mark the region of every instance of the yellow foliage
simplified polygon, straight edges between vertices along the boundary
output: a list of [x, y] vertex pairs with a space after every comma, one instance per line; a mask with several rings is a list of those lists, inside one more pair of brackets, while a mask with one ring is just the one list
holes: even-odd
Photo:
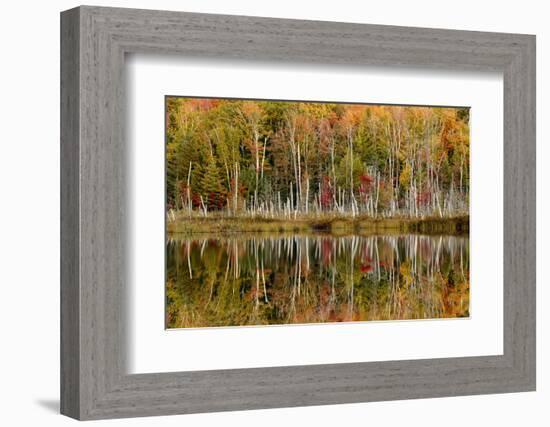
[[401, 172], [399, 179], [399, 183], [403, 188], [408, 189], [409, 187], [411, 177], [411, 173], [412, 173], [410, 165], [407, 163], [404, 168]]

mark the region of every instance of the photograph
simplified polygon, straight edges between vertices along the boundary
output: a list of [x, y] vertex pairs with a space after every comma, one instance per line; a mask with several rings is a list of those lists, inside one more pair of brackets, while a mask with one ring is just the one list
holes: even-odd
[[469, 317], [469, 143], [469, 108], [210, 98], [165, 96], [166, 175], [166, 256], [166, 329], [451, 318]]
[[[142, 425], [150, 416], [162, 426], [197, 422], [203, 425], [332, 425], [366, 419], [375, 424], [438, 426], [458, 409], [479, 423], [540, 425], [548, 411], [550, 371], [540, 369], [545, 320], [544, 258], [544, 207], [545, 158], [539, 154], [546, 114], [541, 77], [550, 75], [543, 46], [550, 33], [541, 5], [467, 2], [455, 8], [421, 7], [408, 1], [363, 3], [270, 2], [202, 0], [198, 2], [142, 2], [137, 9], [116, 1], [100, 6], [11, 2], [5, 24], [7, 47], [17, 54], [12, 66], [4, 67], [9, 112], [5, 176], [8, 238], [7, 289], [6, 321], [9, 346], [6, 425], [64, 425], [75, 420], [111, 420], [113, 424]], [[28, 230], [42, 249], [30, 260]], [[21, 294], [32, 286], [33, 294], [22, 311]], [[448, 427], [465, 423], [464, 417], [454, 417]]]

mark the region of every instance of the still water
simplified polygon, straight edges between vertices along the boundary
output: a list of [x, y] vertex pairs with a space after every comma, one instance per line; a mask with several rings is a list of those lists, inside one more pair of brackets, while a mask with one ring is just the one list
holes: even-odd
[[166, 251], [166, 323], [168, 328], [228, 326], [408, 319], [469, 317], [469, 237], [408, 235], [368, 236], [296, 235], [262, 235], [242, 233], [234, 236], [168, 237]]

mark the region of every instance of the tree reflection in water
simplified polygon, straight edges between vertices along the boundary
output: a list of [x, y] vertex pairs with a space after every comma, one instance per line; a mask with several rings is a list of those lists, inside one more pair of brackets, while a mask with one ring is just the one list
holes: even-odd
[[469, 317], [469, 237], [408, 235], [368, 236], [298, 235], [254, 235], [240, 234], [235, 236], [179, 238], [173, 235], [167, 239], [166, 306], [167, 328], [283, 324], [412, 319]]

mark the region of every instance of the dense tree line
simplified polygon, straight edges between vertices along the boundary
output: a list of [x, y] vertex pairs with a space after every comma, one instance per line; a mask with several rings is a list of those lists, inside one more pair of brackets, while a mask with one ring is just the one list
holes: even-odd
[[295, 217], [301, 215], [326, 213], [342, 215], [391, 216], [450, 216], [468, 212], [469, 177], [469, 110], [465, 108], [410, 107], [324, 103], [235, 100], [168, 97], [166, 101], [167, 171], [167, 208], [169, 212], [184, 212], [190, 215], [207, 215], [214, 211], [233, 216], [255, 215]]

